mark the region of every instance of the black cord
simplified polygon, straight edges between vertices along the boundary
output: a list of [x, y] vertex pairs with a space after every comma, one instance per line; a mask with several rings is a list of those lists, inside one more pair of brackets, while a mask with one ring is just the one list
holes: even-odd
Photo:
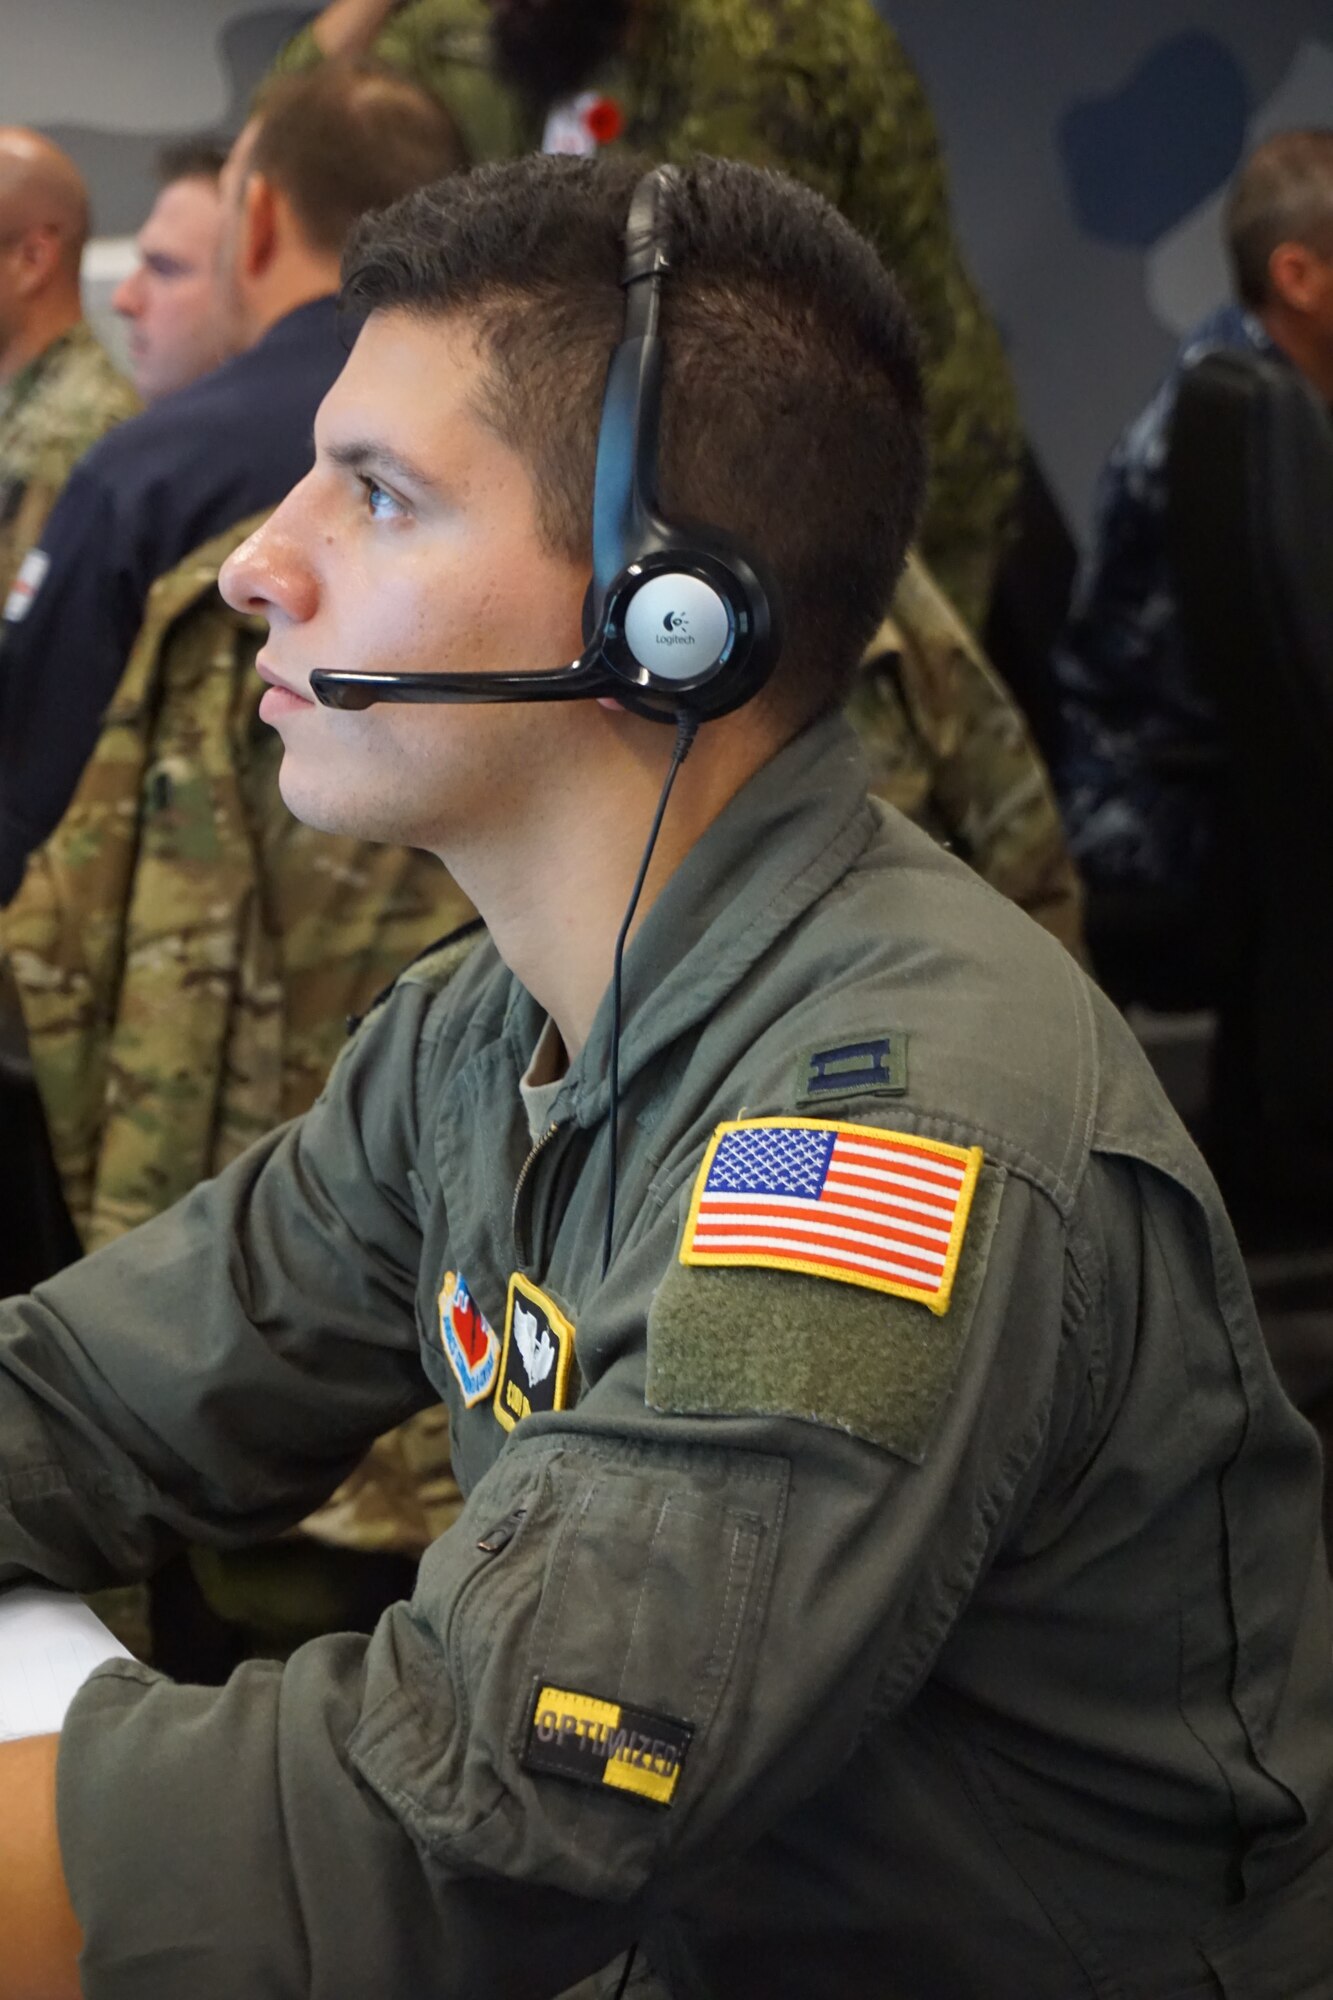
[[699, 726], [699, 716], [684, 711], [678, 716], [676, 742], [631, 895], [616, 941], [612, 977], [612, 1013], [609, 1082], [610, 1168], [601, 1275], [605, 1278], [612, 1255], [617, 1187], [619, 1092], [619, 1049], [621, 1032], [623, 952], [656, 845], [675, 779], [693, 743]]
[[629, 1978], [635, 1962], [638, 1947], [637, 1942], [628, 1949], [624, 1969], [612, 2000], [622, 2000], [627, 1988]]

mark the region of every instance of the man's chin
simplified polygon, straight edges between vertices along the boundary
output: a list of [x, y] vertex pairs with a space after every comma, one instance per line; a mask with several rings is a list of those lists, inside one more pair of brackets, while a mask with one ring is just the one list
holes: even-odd
[[290, 754], [285, 756], [279, 774], [279, 791], [285, 805], [295, 818], [314, 831], [374, 844], [415, 846], [408, 829], [392, 822], [392, 816], [365, 799], [331, 788], [326, 775], [322, 782], [294, 767]]

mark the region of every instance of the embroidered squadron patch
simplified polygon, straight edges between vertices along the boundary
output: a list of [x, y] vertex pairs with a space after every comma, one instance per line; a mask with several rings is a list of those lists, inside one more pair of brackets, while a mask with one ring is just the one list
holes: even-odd
[[904, 1095], [907, 1088], [907, 1034], [902, 1031], [887, 1031], [849, 1043], [805, 1051], [798, 1064], [795, 1082], [797, 1104], [827, 1102], [865, 1094]]
[[676, 1719], [539, 1683], [521, 1761], [527, 1769], [548, 1773], [600, 1788], [609, 1787], [666, 1807], [672, 1803], [693, 1731], [691, 1726]]
[[695, 1185], [679, 1257], [683, 1265], [754, 1266], [808, 1273], [921, 1301], [937, 1316], [947, 1311], [982, 1156], [981, 1148], [965, 1149], [875, 1127], [792, 1118], [764, 1118], [723, 1123], [714, 1133]]
[[511, 1275], [504, 1333], [493, 1413], [506, 1431], [532, 1413], [559, 1410], [567, 1406], [574, 1351], [575, 1328], [554, 1303], [519, 1273]]
[[461, 1389], [465, 1406], [471, 1407], [485, 1398], [493, 1388], [498, 1360], [498, 1344], [495, 1334], [473, 1298], [463, 1277], [451, 1271], [445, 1274], [438, 1300], [441, 1341], [444, 1351]]

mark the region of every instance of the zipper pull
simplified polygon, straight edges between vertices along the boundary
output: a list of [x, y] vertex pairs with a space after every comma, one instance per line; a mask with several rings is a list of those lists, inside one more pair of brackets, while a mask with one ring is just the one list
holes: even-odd
[[518, 1507], [496, 1527], [489, 1531], [476, 1545], [479, 1551], [489, 1554], [499, 1553], [512, 1541], [526, 1515], [527, 1507]]

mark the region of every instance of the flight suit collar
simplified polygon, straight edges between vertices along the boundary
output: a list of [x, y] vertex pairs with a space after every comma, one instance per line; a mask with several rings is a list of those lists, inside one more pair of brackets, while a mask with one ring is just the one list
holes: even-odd
[[[619, 1069], [622, 1094], [653, 1059], [711, 1016], [776, 940], [843, 875], [870, 843], [879, 822], [867, 796], [867, 770], [854, 732], [840, 712], [812, 723], [755, 774], [691, 850], [660, 894], [625, 956]], [[612, 1006], [608, 989], [553, 1114], [591, 1128], [607, 1115]], [[543, 1019], [526, 992], [511, 1010], [508, 1026], [520, 1072], [529, 1058]]]

